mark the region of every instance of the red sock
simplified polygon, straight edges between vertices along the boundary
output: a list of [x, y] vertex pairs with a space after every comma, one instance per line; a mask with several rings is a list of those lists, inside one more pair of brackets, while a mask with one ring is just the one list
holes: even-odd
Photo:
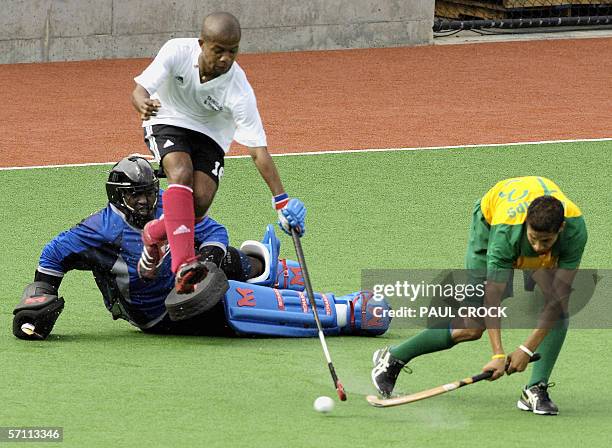
[[194, 225], [195, 225], [193, 192], [191, 188], [176, 184], [171, 184], [163, 194], [163, 205], [164, 217], [163, 221], [165, 225], [167, 238], [169, 243], [172, 260], [171, 270], [175, 273], [180, 265], [195, 256], [194, 241]]
[[166, 240], [166, 232], [164, 216], [163, 215], [159, 218], [151, 221], [147, 224], [147, 230], [152, 239], [157, 242], [161, 242]]

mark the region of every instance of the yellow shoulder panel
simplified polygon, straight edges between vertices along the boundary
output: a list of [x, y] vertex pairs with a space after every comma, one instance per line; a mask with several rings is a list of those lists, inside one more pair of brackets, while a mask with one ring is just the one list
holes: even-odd
[[545, 195], [551, 195], [561, 201], [564, 205], [566, 218], [581, 216], [581, 210], [561, 192], [560, 188], [552, 180], [539, 176], [530, 176], [506, 179], [499, 182], [487, 192], [481, 201], [481, 208], [487, 222], [491, 225], [505, 224], [510, 225], [519, 225], [524, 223], [528, 206], [535, 198]]

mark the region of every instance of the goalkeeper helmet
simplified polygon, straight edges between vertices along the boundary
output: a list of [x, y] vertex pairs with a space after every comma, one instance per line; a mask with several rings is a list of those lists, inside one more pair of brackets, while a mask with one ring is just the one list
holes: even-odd
[[147, 222], [155, 218], [159, 191], [159, 181], [155, 174], [153, 169], [147, 160], [141, 157], [129, 156], [120, 161], [110, 170], [108, 179], [106, 183], [106, 189], [109, 202], [123, 212], [128, 223], [137, 228], [142, 229]]

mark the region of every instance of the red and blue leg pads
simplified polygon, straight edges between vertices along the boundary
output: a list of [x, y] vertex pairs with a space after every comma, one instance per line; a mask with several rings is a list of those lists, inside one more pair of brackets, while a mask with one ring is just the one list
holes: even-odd
[[[284, 290], [229, 280], [230, 287], [225, 296], [224, 302], [228, 323], [238, 334], [286, 337], [316, 337], [318, 332], [310, 304], [305, 292], [292, 290]], [[358, 292], [340, 298], [330, 293], [315, 293], [315, 300], [319, 317], [324, 331], [326, 335], [340, 335], [345, 334], [374, 336], [385, 333], [390, 323], [390, 318], [376, 316], [386, 316], [383, 311], [390, 309], [386, 301], [375, 301], [369, 292]]]

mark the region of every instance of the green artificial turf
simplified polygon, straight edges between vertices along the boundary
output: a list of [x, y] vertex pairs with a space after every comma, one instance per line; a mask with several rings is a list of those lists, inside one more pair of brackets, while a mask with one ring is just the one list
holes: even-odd
[[[378, 410], [368, 405], [363, 397], [373, 391], [369, 378], [373, 350], [412, 335], [416, 330], [394, 329], [379, 338], [344, 337], [328, 339], [330, 351], [350, 399], [325, 416], [312, 411], [312, 403], [318, 395], [335, 395], [317, 339], [236, 339], [156, 336], [142, 334], [125, 322], [111, 320], [90, 273], [74, 272], [66, 276], [61, 289], [67, 305], [49, 341], [23, 342], [11, 336], [11, 311], [36, 269], [39, 252], [50, 238], [105, 205], [104, 181], [108, 167], [95, 167], [1, 171], [2, 196], [0, 302], [0, 426], [62, 426], [65, 430], [63, 447], [183, 446], [224, 447], [521, 446], [525, 445], [608, 447], [609, 418], [612, 413], [612, 362], [609, 353], [609, 329], [571, 329], [552, 379], [558, 384], [550, 393], [561, 409], [559, 417], [541, 417], [515, 410], [515, 404], [527, 375], [514, 375], [492, 383], [484, 382], [438, 398], [396, 408]], [[472, 204], [494, 183], [506, 177], [536, 174], [552, 178], [583, 209], [590, 235], [582, 266], [611, 269], [612, 237], [612, 143], [600, 142], [405, 152], [391, 152], [281, 157], [276, 159], [288, 192], [303, 199], [308, 208], [307, 231], [302, 243], [315, 289], [345, 294], [359, 289], [361, 268], [461, 268]], [[267, 190], [249, 159], [228, 159], [225, 176], [210, 215], [227, 225], [234, 246], [246, 239], [260, 239], [266, 224], [275, 220]], [[412, 392], [477, 373], [489, 356], [488, 342], [484, 339], [412, 361], [414, 375], [401, 375], [397, 391]], [[521, 343], [529, 330], [514, 330], [503, 333], [506, 348]], [[289, 237], [282, 235], [281, 255], [295, 258]]]

